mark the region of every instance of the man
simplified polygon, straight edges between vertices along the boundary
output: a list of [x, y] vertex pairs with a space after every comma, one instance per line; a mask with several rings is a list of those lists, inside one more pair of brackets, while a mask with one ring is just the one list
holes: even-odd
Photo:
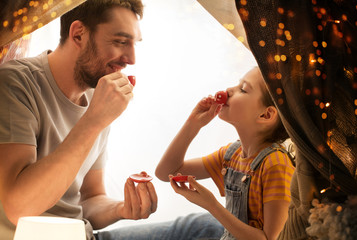
[[89, 0], [61, 17], [61, 41], [55, 52], [47, 51], [37, 57], [8, 62], [0, 66], [0, 229], [1, 239], [12, 239], [18, 219], [22, 216], [35, 215], [49, 215], [82, 219], [86, 222], [87, 239], [93, 239], [93, 229], [100, 229], [122, 219], [144, 219], [157, 210], [157, 197], [154, 187], [151, 183], [141, 183], [136, 187], [129, 178], [124, 187], [124, 201], [112, 200], [106, 196], [103, 181], [103, 170], [106, 156], [105, 151], [109, 126], [126, 108], [133, 95], [133, 87], [121, 71], [126, 65], [135, 63], [135, 42], [142, 40], [138, 22], [143, 12], [143, 6], [140, 0]]

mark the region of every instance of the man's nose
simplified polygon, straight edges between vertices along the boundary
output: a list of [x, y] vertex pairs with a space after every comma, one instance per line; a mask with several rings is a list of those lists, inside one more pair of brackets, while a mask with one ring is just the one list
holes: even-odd
[[131, 65], [135, 64], [136, 60], [135, 53], [135, 48], [134, 46], [130, 46], [132, 47], [127, 48], [125, 52], [121, 58], [121, 61], [125, 62], [127, 64]]

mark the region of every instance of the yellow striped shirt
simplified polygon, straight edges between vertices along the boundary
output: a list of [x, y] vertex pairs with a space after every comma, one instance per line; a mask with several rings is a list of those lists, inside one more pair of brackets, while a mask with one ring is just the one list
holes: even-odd
[[[248, 221], [251, 226], [262, 229], [264, 224], [263, 219], [263, 204], [275, 200], [284, 200], [290, 202], [291, 199], [290, 186], [291, 179], [295, 168], [292, 164], [287, 154], [280, 151], [275, 151], [266, 156], [259, 168], [255, 170], [251, 180], [249, 191], [248, 210]], [[202, 158], [202, 160], [207, 170], [217, 186], [222, 196], [224, 196], [224, 183], [223, 176], [221, 173], [222, 165], [224, 161], [224, 156], [228, 148], [231, 144], [222, 147], [217, 151], [209, 155]], [[248, 158], [241, 158], [241, 152], [242, 148], [240, 146], [233, 155], [227, 166], [241, 172], [247, 173], [250, 169], [250, 165], [256, 156]]]

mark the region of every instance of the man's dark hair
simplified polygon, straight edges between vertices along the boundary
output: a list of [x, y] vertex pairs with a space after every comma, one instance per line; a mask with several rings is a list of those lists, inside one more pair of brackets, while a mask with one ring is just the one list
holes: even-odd
[[115, 7], [123, 7], [128, 9], [132, 11], [141, 19], [143, 15], [143, 5], [141, 0], [88, 0], [83, 3], [65, 14], [61, 16], [60, 44], [63, 45], [67, 39], [69, 35], [69, 30], [72, 23], [77, 20], [81, 21], [84, 25], [84, 26], [88, 28], [91, 33], [94, 33], [98, 24], [109, 22], [110, 16], [109, 11]]

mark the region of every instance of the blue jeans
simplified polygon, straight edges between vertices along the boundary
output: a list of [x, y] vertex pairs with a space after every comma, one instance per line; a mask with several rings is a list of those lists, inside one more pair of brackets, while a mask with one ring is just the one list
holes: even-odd
[[126, 227], [119, 228], [108, 231], [99, 232], [95, 235], [97, 240], [219, 240], [223, 232], [224, 228], [210, 213], [195, 213], [194, 214], [190, 214], [184, 217], [179, 217], [175, 220], [166, 222], [149, 224], [145, 224]]

